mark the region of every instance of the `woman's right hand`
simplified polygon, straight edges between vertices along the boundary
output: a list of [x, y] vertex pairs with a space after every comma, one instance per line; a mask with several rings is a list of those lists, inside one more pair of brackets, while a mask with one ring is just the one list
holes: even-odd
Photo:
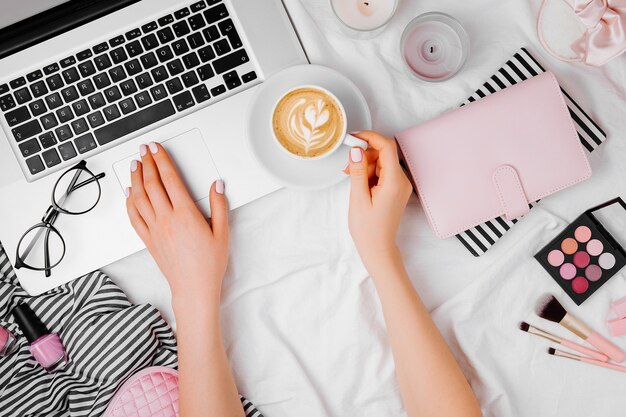
[[351, 234], [364, 264], [371, 273], [376, 269], [377, 264], [395, 256], [397, 252], [396, 237], [400, 222], [412, 190], [411, 184], [400, 165], [395, 141], [372, 131], [365, 131], [354, 135], [370, 143], [370, 147], [366, 152], [357, 147], [351, 149], [350, 154], [349, 172], [351, 179], [349, 226]]

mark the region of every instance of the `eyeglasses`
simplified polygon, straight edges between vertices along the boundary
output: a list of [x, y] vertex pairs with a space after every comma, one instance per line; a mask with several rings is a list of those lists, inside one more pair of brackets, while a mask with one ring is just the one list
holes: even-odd
[[60, 264], [65, 255], [66, 249], [65, 242], [61, 234], [53, 225], [60, 214], [73, 215], [81, 215], [87, 213], [97, 206], [101, 196], [101, 188], [99, 180], [105, 177], [105, 173], [93, 174], [86, 166], [86, 161], [81, 161], [75, 166], [64, 172], [56, 182], [52, 192], [51, 205], [46, 211], [41, 221], [27, 230], [22, 236], [17, 246], [15, 268], [18, 269], [23, 268], [38, 271], [44, 271], [46, 277], [50, 277], [52, 269]]

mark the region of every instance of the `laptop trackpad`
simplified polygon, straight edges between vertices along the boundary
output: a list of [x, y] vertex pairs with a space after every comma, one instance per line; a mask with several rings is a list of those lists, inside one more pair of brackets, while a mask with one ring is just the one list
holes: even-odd
[[[219, 174], [213, 162], [212, 158], [199, 130], [195, 129], [161, 142], [161, 145], [166, 149], [177, 168], [189, 190], [192, 197], [196, 202], [208, 197], [210, 188], [213, 182], [220, 178]], [[140, 159], [139, 152], [113, 164], [113, 168], [123, 190], [131, 185], [130, 174], [130, 166], [133, 159]]]

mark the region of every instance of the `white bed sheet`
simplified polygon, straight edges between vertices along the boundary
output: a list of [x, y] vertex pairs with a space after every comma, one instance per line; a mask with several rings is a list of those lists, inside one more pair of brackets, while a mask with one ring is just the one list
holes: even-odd
[[[617, 275], [580, 308], [575, 308], [532, 256], [571, 220], [589, 207], [626, 192], [626, 56], [622, 56], [601, 69], [554, 61], [539, 46], [534, 26], [540, 0], [403, 0], [390, 26], [375, 39], [357, 40], [347, 36], [335, 21], [327, 0], [289, 0], [285, 1], [312, 62], [335, 68], [351, 78], [362, 90], [371, 105], [375, 129], [388, 135], [457, 106], [521, 46], [527, 46], [556, 74], [562, 84], [607, 131], [610, 139], [591, 157], [594, 175], [591, 180], [543, 201], [483, 257], [473, 258], [456, 239], [438, 240], [433, 235], [416, 198], [412, 197], [402, 225], [399, 240], [412, 280], [453, 349], [480, 400], [485, 416], [556, 417], [615, 417], [626, 410], [626, 379], [625, 375], [547, 355], [548, 343], [517, 330], [519, 320], [527, 320], [564, 336], [575, 338], [551, 323], [543, 322], [532, 313], [537, 298], [546, 291], [559, 294], [562, 301], [593, 327], [606, 335], [605, 322], [609, 301], [626, 295], [624, 272]], [[238, 387], [267, 417], [308, 416], [405, 416], [394, 377], [394, 367], [377, 296], [347, 231], [348, 182], [332, 188], [315, 192], [282, 190], [231, 213], [232, 253], [224, 288], [223, 307], [224, 334]], [[451, 81], [431, 85], [411, 79], [403, 70], [398, 44], [403, 28], [415, 15], [434, 10], [450, 13], [463, 22], [471, 36], [472, 51], [465, 68]], [[147, 253], [142, 252], [103, 269], [126, 291], [134, 302], [152, 302], [174, 324], [167, 284]], [[626, 349], [626, 336], [613, 340]]]

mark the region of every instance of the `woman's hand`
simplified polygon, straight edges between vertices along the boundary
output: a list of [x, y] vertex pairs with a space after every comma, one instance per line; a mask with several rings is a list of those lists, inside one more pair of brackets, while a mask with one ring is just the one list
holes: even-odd
[[131, 188], [127, 190], [127, 211], [133, 227], [143, 241], [169, 283], [172, 293], [174, 304], [178, 298], [189, 302], [201, 298], [205, 302], [209, 296], [218, 306], [223, 277], [227, 268], [229, 231], [227, 201], [224, 195], [224, 185], [222, 181], [216, 181], [210, 189], [211, 225], [204, 217], [195, 204], [175, 167], [164, 148], [160, 145], [153, 142], [148, 145], [140, 145], [141, 162], [133, 161], [131, 165]]
[[351, 186], [349, 220], [350, 231], [364, 264], [371, 273], [376, 264], [396, 255], [397, 250], [396, 241], [397, 231], [408, 200], [412, 192], [411, 184], [400, 166], [395, 142], [375, 132], [365, 131], [355, 135], [368, 142], [370, 147], [367, 151], [357, 148], [352, 148], [350, 154], [349, 173], [351, 177]]

